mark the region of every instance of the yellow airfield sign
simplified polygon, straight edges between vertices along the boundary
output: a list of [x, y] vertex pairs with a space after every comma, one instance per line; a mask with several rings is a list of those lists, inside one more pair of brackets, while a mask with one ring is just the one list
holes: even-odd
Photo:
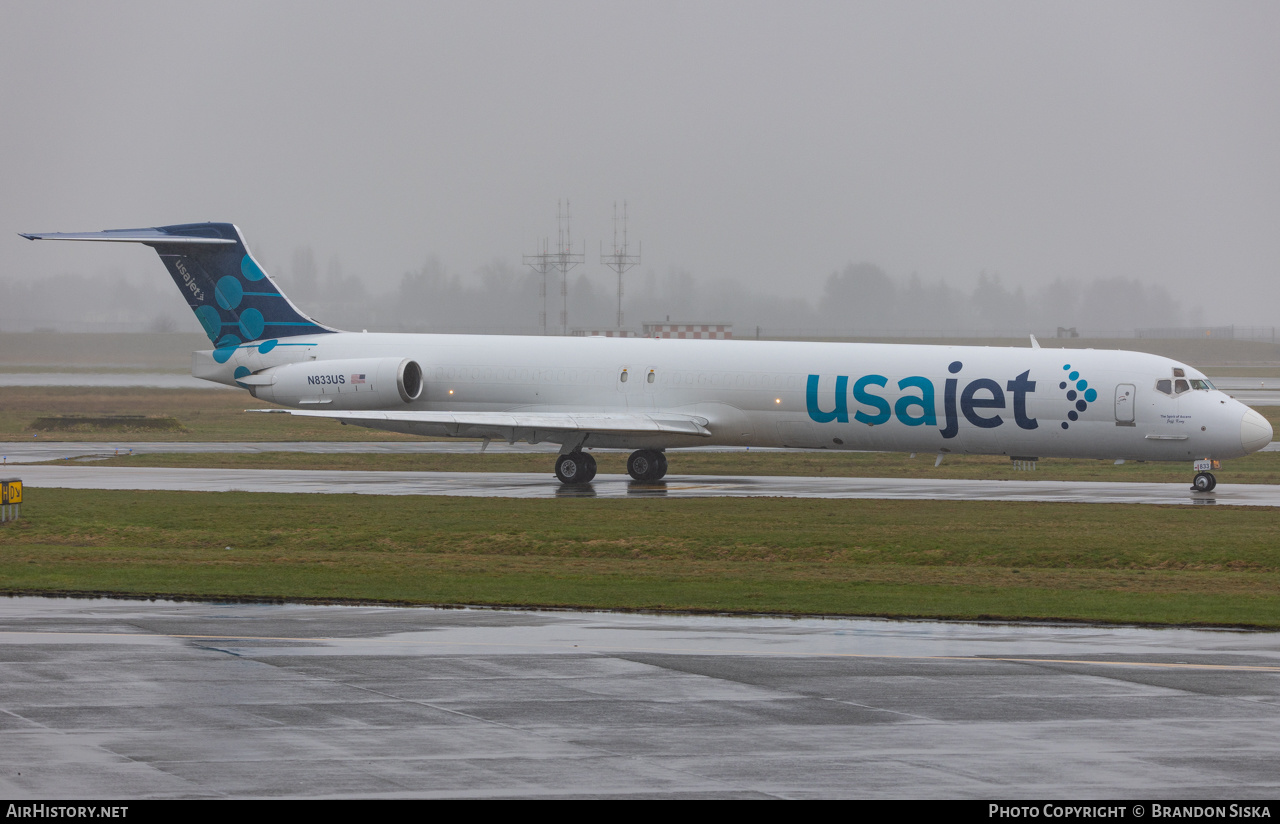
[[23, 493], [22, 481], [18, 479], [5, 479], [0, 481], [0, 505], [18, 504], [22, 503], [22, 491]]

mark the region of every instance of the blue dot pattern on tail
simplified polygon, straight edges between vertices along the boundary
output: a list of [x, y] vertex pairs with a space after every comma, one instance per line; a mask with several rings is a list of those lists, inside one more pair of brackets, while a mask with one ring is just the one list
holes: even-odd
[[[221, 364], [227, 362], [238, 348], [246, 344], [260, 346], [259, 351], [265, 355], [283, 338], [334, 332], [299, 312], [250, 254], [236, 228], [232, 224], [207, 223], [168, 226], [149, 231], [161, 233], [161, 239], [149, 243], [157, 252], [186, 298], [214, 347], [214, 359]], [[219, 239], [207, 244], [178, 239], [202, 238]], [[269, 345], [255, 343], [265, 337], [272, 339]], [[175, 237], [175, 243], [165, 243], [164, 235]]]

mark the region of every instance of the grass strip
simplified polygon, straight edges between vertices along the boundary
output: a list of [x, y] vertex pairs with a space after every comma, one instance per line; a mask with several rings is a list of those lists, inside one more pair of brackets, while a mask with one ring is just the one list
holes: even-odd
[[626, 501], [582, 499], [555, 500], [51, 490], [29, 491], [22, 519], [0, 528], [0, 592], [106, 592], [126, 594], [470, 604], [769, 613], [1066, 620], [1280, 628], [1280, 548], [1273, 539], [1274, 513], [1248, 508], [1131, 507], [1073, 504], [727, 499]]
[[[247, 392], [194, 389], [156, 389], [140, 387], [6, 387], [0, 394], [0, 441], [31, 441], [35, 436], [45, 441], [117, 441], [125, 437], [134, 442], [163, 441], [383, 441], [416, 440], [411, 436], [343, 425], [331, 420], [248, 413], [246, 408], [272, 408], [276, 405], [253, 399]], [[38, 425], [37, 420], [73, 416], [118, 416], [122, 415], [171, 418], [183, 429], [176, 431], [132, 431], [90, 430], [83, 426], [72, 432]]]

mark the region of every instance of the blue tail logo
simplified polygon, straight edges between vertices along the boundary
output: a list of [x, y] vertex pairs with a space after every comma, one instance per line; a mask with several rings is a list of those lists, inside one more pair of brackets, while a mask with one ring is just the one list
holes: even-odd
[[[237, 228], [230, 224], [207, 223], [159, 227], [155, 230], [173, 238], [169, 243], [163, 240], [147, 242], [156, 250], [175, 282], [182, 291], [209, 338], [217, 348], [235, 347], [243, 342], [334, 331], [303, 315], [287, 298], [249, 253]], [[199, 239], [231, 242], [201, 243]]]
[[305, 315], [282, 293], [273, 280], [252, 257], [237, 227], [227, 223], [199, 223], [140, 229], [82, 233], [23, 234], [30, 239], [131, 242], [142, 243], [155, 249], [216, 349], [215, 358], [224, 363], [239, 345], [246, 342], [336, 332]]

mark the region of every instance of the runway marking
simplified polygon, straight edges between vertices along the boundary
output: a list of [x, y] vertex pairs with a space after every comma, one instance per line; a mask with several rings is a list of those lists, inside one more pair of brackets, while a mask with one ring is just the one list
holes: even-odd
[[40, 631], [0, 631], [0, 641], [7, 636], [39, 636], [148, 639], [212, 640], [230, 642], [277, 641], [307, 643], [331, 643], [352, 642], [439, 647], [531, 648], [586, 652], [632, 653], [640, 652], [661, 653], [787, 657], [827, 657], [894, 660], [997, 662], [1043, 664], [1065, 664], [1193, 670], [1259, 672], [1280, 672], [1280, 665], [1197, 664], [1174, 662], [1109, 661], [1081, 659], [976, 655], [971, 656], [917, 655], [823, 652], [798, 652], [680, 647], [653, 647], [560, 643], [526, 643], [462, 641], [440, 641], [353, 637], [309, 637], [210, 635], [149, 633], [107, 633]]

